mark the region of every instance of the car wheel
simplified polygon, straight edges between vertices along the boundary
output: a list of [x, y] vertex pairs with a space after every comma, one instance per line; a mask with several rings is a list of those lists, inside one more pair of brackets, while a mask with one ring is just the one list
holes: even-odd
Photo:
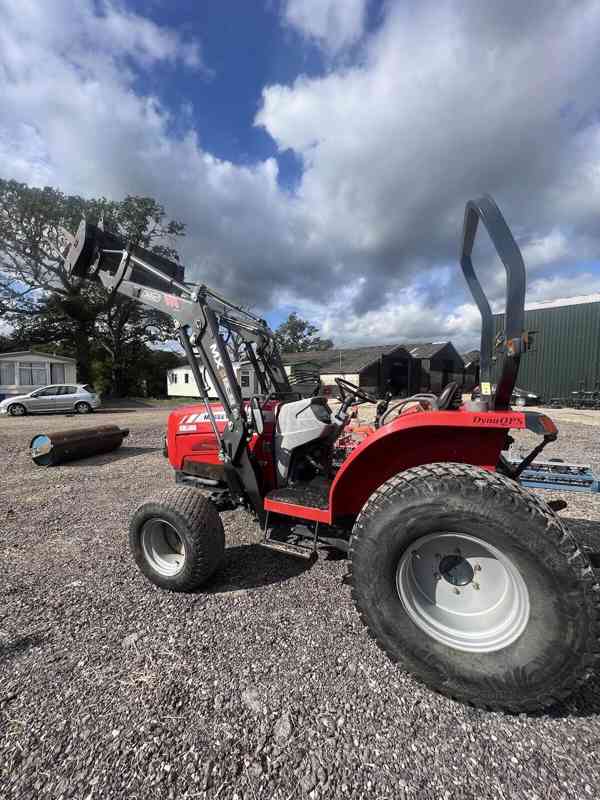
[[89, 403], [85, 402], [78, 402], [75, 406], [75, 411], [80, 414], [87, 414], [92, 412], [92, 408]]
[[14, 403], [9, 408], [9, 414], [13, 416], [24, 416], [27, 412], [26, 407], [22, 404], [18, 403]]

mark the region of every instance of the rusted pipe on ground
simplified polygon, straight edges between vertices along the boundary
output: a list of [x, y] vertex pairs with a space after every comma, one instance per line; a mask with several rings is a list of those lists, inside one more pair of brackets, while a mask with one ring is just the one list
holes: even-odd
[[120, 447], [125, 437], [129, 435], [129, 429], [121, 429], [115, 425], [107, 425], [98, 427], [54, 432], [49, 434], [38, 434], [31, 440], [30, 447], [31, 457], [36, 464], [42, 466], [53, 466], [74, 460], [112, 451]]

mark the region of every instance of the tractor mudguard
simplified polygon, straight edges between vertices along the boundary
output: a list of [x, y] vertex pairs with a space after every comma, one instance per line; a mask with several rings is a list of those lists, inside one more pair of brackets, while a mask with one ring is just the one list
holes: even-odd
[[500, 412], [471, 412], [450, 410], [401, 415], [366, 438], [345, 460], [337, 474], [330, 490], [329, 503], [330, 519], [357, 514], [374, 491], [395, 474], [416, 466], [437, 462], [464, 463], [479, 466], [495, 472], [501, 451], [505, 448], [508, 429], [529, 429], [537, 433], [546, 433], [557, 430], [551, 420], [544, 415], [533, 412], [504, 411]]

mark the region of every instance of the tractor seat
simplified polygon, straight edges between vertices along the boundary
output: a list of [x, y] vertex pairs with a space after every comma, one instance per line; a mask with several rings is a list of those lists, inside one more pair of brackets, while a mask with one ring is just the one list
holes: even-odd
[[451, 382], [450, 381], [439, 396], [437, 402], [437, 406], [438, 410], [446, 410], [451, 408], [457, 391], [459, 387], [456, 382]]

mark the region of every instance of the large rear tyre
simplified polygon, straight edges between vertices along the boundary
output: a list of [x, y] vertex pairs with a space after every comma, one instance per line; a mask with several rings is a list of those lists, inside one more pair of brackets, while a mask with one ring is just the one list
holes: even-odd
[[164, 589], [179, 592], [189, 592], [197, 589], [207, 582], [219, 567], [224, 557], [225, 541], [223, 525], [219, 513], [210, 499], [195, 489], [184, 487], [167, 490], [155, 500], [145, 503], [138, 508], [131, 519], [129, 533], [130, 549], [140, 570], [150, 581]]
[[474, 705], [520, 712], [542, 709], [571, 694], [591, 673], [600, 660], [600, 587], [588, 560], [558, 517], [537, 497], [504, 476], [468, 465], [447, 463], [421, 466], [402, 473], [387, 481], [370, 497], [356, 521], [350, 545], [352, 595], [357, 609], [371, 636], [390, 658], [436, 691]]

